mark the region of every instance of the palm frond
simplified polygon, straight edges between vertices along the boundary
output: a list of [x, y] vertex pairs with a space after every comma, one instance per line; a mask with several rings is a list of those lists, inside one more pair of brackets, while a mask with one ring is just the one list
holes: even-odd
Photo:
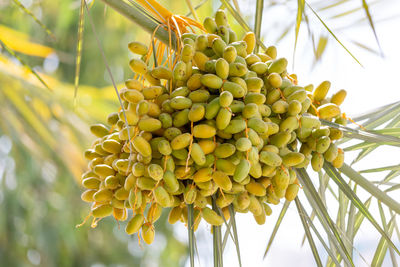
[[189, 248], [189, 252], [190, 266], [193, 267], [194, 267], [194, 246], [195, 248], [194, 241], [195, 243], [194, 236], [194, 211], [193, 204], [189, 204], [187, 207], [188, 213], [188, 226], [187, 224], [188, 232]]
[[378, 107], [371, 110], [369, 110], [357, 115], [358, 116], [353, 116], [352, 119], [356, 122], [362, 121], [363, 120], [368, 119], [375, 116], [378, 118], [383, 114], [380, 114], [386, 111], [390, 108], [396, 105], [400, 104], [399, 100], [398, 102], [397, 100], [396, 102], [381, 106], [382, 107]]
[[[389, 247], [389, 252], [390, 256], [393, 266], [398, 266], [397, 259], [395, 253], [391, 247]], [[397, 231], [398, 227], [397, 226], [397, 222], [395, 218], [393, 222], [394, 226], [393, 228]], [[385, 230], [385, 231], [389, 232], [390, 230], [390, 229], [385, 222], [384, 226]], [[390, 211], [390, 215], [391, 215], [393, 219], [395, 216], [391, 210]], [[380, 204], [379, 201], [378, 204]]]
[[[340, 0], [338, 1], [337, 1], [333, 3], [329, 3], [329, 5], [327, 5], [318, 9], [320, 11], [322, 11], [336, 7], [340, 5], [344, 4], [350, 0]], [[324, 2], [325, 4], [325, 1]]]
[[230, 235], [230, 230], [232, 227], [232, 219], [230, 219], [228, 223], [227, 228], [225, 231], [224, 236], [222, 240], [222, 250], [224, 251]]
[[373, 116], [363, 123], [363, 126], [367, 129], [373, 129], [385, 123], [386, 122], [395, 118], [399, 118], [398, 114], [400, 109], [400, 103], [396, 103], [395, 105], [391, 106], [391, 107], [380, 114], [380, 116], [377, 115]]
[[232, 1], [234, 5], [236, 10], [239, 14], [240, 15], [243, 17], [242, 13], [239, 7], [238, 1], [236, 0], [232, 0]]
[[[364, 219], [365, 218], [361, 211], [359, 211], [355, 216], [353, 228], [353, 238], [354, 238], [356, 234], [359, 230]], [[366, 208], [369, 208], [370, 205], [372, 200], [372, 197], [370, 197], [363, 203]]]
[[[337, 260], [335, 254], [334, 256], [333, 252], [328, 246], [313, 223], [312, 220], [307, 214], [299, 199], [298, 200], [298, 196], [295, 200], [295, 201], [299, 216], [300, 216], [303, 224], [303, 227], [311, 227], [315, 235], [316, 235], [326, 251], [336, 265], [336, 266], [340, 266], [340, 264]], [[314, 256], [316, 260], [317, 264], [318, 264], [317, 258], [320, 261], [318, 254], [317, 253], [318, 258]]]
[[230, 217], [232, 221], [232, 225], [234, 238], [236, 250], [237, 255], [239, 264], [240, 267], [242, 266], [240, 250], [238, 238], [238, 234], [236, 222], [235, 216], [235, 212], [232, 204], [230, 204], [228, 210], [229, 208]]
[[322, 57], [323, 53], [324, 53], [328, 42], [328, 38], [325, 36], [320, 36], [318, 42], [317, 47], [315, 53], [315, 57], [316, 61], [319, 61]]
[[[387, 251], [389, 247], [389, 245], [387, 241], [388, 240], [383, 237], [381, 237], [378, 244], [374, 254], [374, 256], [371, 263], [371, 266], [382, 266], [384, 258], [387, 253]], [[387, 231], [389, 236], [391, 237], [393, 233], [395, 222], [395, 216], [392, 217], [388, 224], [386, 224], [384, 215], [381, 209], [382, 209], [381, 205], [379, 205], [380, 209], [380, 213], [382, 218], [382, 222], [385, 228], [386, 228], [385, 231]]]
[[30, 40], [30, 36], [25, 33], [15, 30], [0, 23], [0, 39], [8, 48], [17, 53], [24, 54], [30, 56], [45, 58], [51, 54], [55, 52], [55, 49], [45, 45], [34, 42]]
[[362, 5], [365, 11], [367, 18], [376, 40], [378, 46], [380, 51], [380, 54], [383, 56], [382, 48], [381, 47], [377, 34], [370, 10], [368, 4], [366, 0], [362, 0]]
[[321, 123], [324, 125], [344, 131], [343, 132], [345, 137], [347, 137], [353, 139], [358, 139], [366, 141], [375, 144], [385, 144], [395, 146], [400, 146], [400, 138], [394, 136], [388, 135], [383, 135], [376, 132], [364, 130], [358, 130], [347, 127], [336, 123], [330, 122], [326, 120], [320, 119]]
[[[214, 267], [223, 267], [223, 256], [222, 243], [221, 226], [212, 226], [213, 236], [213, 247], [214, 263]], [[215, 200], [213, 197], [212, 202], [212, 207], [214, 211], [218, 212], [218, 209]]]
[[[215, 209], [218, 215], [222, 217], [225, 225], [226, 227], [226, 231], [225, 235], [227, 235], [231, 237], [232, 241], [236, 244], [237, 241], [233, 235], [231, 231], [231, 229], [227, 221], [226, 220], [221, 208], [217, 206], [216, 205]], [[223, 251], [226, 243], [224, 242], [223, 241], [221, 251]], [[216, 201], [216, 197], [214, 194], [212, 197], [213, 201]], [[225, 238], [224, 239], [225, 241]]]
[[56, 40], [56, 38], [55, 36], [47, 26], [43, 23], [29, 10], [18, 0], [13, 0], [16, 5], [20, 8], [21, 8], [23, 12], [24, 12], [31, 17], [53, 40]]
[[390, 165], [392, 166], [388, 166], [376, 168], [367, 169], [359, 171], [359, 173], [370, 173], [386, 171], [390, 170], [395, 171], [396, 171], [400, 170], [400, 165]]
[[298, 36], [302, 19], [303, 13], [304, 12], [305, 0], [298, 0], [297, 3], [297, 13], [296, 18], [295, 35], [295, 40], [293, 52], [293, 64], [294, 66], [294, 61], [296, 48], [297, 44]]
[[[203, 6], [204, 4], [208, 2], [208, 0], [203, 0], [193, 8], [195, 9], [193, 10], [196, 10]], [[193, 13], [190, 11], [184, 16], [188, 17]]]
[[[326, 173], [324, 174], [320, 171], [318, 172], [319, 180], [319, 184], [318, 193], [321, 198], [321, 199], [326, 206], [326, 191], [329, 187], [330, 190], [331, 188], [329, 185], [329, 177]], [[312, 210], [312, 211], [309, 217], [310, 217], [310, 220], [313, 221], [316, 215], [315, 210]], [[303, 246], [306, 238], [306, 237], [304, 234], [301, 245], [302, 244]], [[334, 193], [332, 189], [332, 195], [334, 195], [335, 199], [338, 199]]]
[[290, 202], [286, 201], [285, 202], [282, 207], [281, 211], [276, 222], [270, 237], [264, 254], [264, 258], [266, 257], [271, 247], [275, 237], [281, 224], [283, 219], [286, 214], [288, 208], [290, 204]]
[[194, 8], [191, 0], [186, 0], [186, 2], [191, 14], [192, 14], [194, 19], [197, 21], [199, 21], [199, 19], [196, 12], [195, 8]]
[[[146, 31], [151, 34], [156, 30], [155, 35], [157, 39], [158, 39], [167, 45], [169, 44], [169, 33], [162, 27], [156, 27], [160, 24], [153, 19], [150, 19], [146, 14], [135, 6], [126, 4], [125, 2], [117, 0], [101, 0], [106, 4], [116, 10], [116, 11], [142, 27]], [[174, 50], [177, 38], [173, 32], [171, 35], [171, 41]]]
[[297, 171], [299, 180], [303, 186], [304, 192], [309, 202], [315, 211], [318, 218], [325, 230], [328, 235], [329, 240], [335, 247], [340, 254], [340, 256], [347, 262], [345, 263], [351, 266], [355, 266], [354, 265], [352, 258], [347, 250], [347, 249], [342, 238], [342, 236], [337, 228], [337, 225], [333, 221], [328, 212], [326, 207], [323, 203], [314, 187], [313, 183], [307, 173], [304, 169], [298, 169]]
[[363, 65], [360, 62], [347, 48], [338, 38], [333, 32], [327, 25], [324, 21], [310, 5], [306, 2], [305, 2], [306, 4], [318, 19], [323, 25], [326, 29], [333, 37], [354, 60], [361, 66]]
[[[350, 205], [348, 215], [346, 230], [345, 234], [346, 233], [348, 245], [347, 249], [350, 251], [352, 256], [353, 254], [350, 246], [353, 246], [354, 240], [353, 236], [354, 232], [354, 227], [356, 216], [356, 209], [355, 205], [351, 204]], [[353, 190], [354, 193], [356, 193], [357, 187], [357, 185], [354, 185]], [[368, 206], [364, 205], [367, 209], [368, 209]]]
[[50, 90], [50, 88], [47, 84], [35, 70], [33, 69], [20, 57], [11, 49], [1, 40], [0, 39], [0, 44], [2, 48], [15, 58], [27, 69], [41, 82], [44, 86]]
[[275, 43], [279, 43], [280, 41], [286, 37], [292, 28], [292, 22], [289, 22], [285, 28], [283, 30], [281, 34], [275, 41]]
[[350, 42], [362, 49], [372, 54], [374, 54], [378, 56], [382, 55], [380, 54], [382, 53], [378, 51], [373, 48], [372, 48], [366, 44], [361, 43], [356, 40], [350, 40]]
[[304, 230], [312, 252], [317, 266], [321, 267], [323, 266], [320, 258], [319, 253], [317, 249], [313, 238], [310, 229], [310, 225], [309, 227], [307, 220], [306, 222], [305, 216], [302, 209], [301, 211], [300, 208], [300, 203], [297, 197], [295, 200], [296, 206], [298, 210], [299, 216], [301, 220]]
[[[372, 215], [354, 192], [347, 184], [343, 179], [337, 170], [329, 163], [324, 163], [324, 169], [332, 179], [338, 186], [343, 193], [350, 199], [352, 203], [358, 210], [362, 212], [364, 216], [368, 219], [375, 228], [387, 241], [390, 246], [394, 248], [396, 252], [400, 255], [400, 251], [398, 250], [390, 239], [390, 238], [387, 234], [379, 225]], [[341, 208], [344, 205], [340, 205]], [[399, 207], [400, 205], [396, 202]]]
[[[345, 151], [349, 151], [353, 150], [362, 149], [357, 156], [353, 161], [353, 163], [357, 162], [372, 152], [377, 148], [379, 147], [379, 144], [371, 143], [367, 142], [364, 142], [345, 148]], [[399, 126], [400, 122], [400, 115], [396, 115], [385, 127], [384, 129], [376, 130], [373, 131], [376, 133], [382, 134], [383, 133], [396, 136], [398, 132], [396, 128], [391, 128]], [[388, 122], [387, 121], [387, 120], [383, 122], [382, 123]], [[346, 141], [348, 140], [344, 140], [344, 142]]]
[[75, 66], [74, 91], [74, 102], [76, 103], [77, 94], [79, 85], [79, 80], [81, 63], [82, 55], [83, 40], [84, 24], [84, 10], [85, 0], [81, 0], [79, 16], [79, 21], [78, 28], [76, 54]]
[[400, 214], [400, 204], [392, 198], [378, 188], [365, 178], [362, 176], [352, 168], [346, 164], [342, 164], [344, 165], [338, 169], [349, 178], [359, 185], [368, 192], [374, 197], [378, 199], [387, 206], [398, 214]]
[[[85, 86], [82, 91], [84, 96], [90, 96], [93, 101], [90, 105], [81, 105], [73, 114], [70, 99], [70, 93], [73, 89], [73, 85], [67, 84], [45, 77], [55, 90], [51, 92], [38, 82], [34, 75], [26, 72], [23, 66], [18, 65], [4, 57], [0, 57], [0, 81], [7, 83], [8, 90], [0, 90], [1, 99], [8, 102], [1, 104], [0, 111], [7, 119], [8, 123], [0, 126], [0, 131], [13, 138], [13, 142], [20, 144], [22, 153], [34, 155], [34, 158], [42, 162], [47, 161], [54, 162], [73, 176], [78, 181], [86, 164], [81, 156], [83, 148], [88, 142], [86, 130], [88, 121], [96, 121], [103, 117], [100, 113], [108, 112], [115, 108], [106, 94], [99, 94], [97, 88]], [[61, 124], [62, 128], [50, 127], [55, 122]], [[33, 101], [25, 101], [29, 98]]]
[[[228, 237], [231, 236], [231, 238], [235, 245], [237, 257], [238, 257], [238, 262], [240, 267], [242, 266], [240, 250], [238, 237], [236, 221], [235, 216], [235, 212], [231, 203], [228, 207], [230, 218], [229, 222], [226, 226], [226, 229], [222, 243], [222, 250], [223, 252], [225, 248], [228, 240]], [[220, 215], [225, 219], [221, 211]], [[231, 231], [231, 227], [233, 231], [233, 237]], [[219, 207], [218, 210], [220, 211]]]
[[[263, 13], [264, 9], [264, 1], [262, 0], [257, 0], [256, 5], [255, 17], [254, 28], [254, 32], [257, 39], [260, 39], [261, 30]], [[255, 52], [258, 52], [259, 46], [258, 42], [256, 45]]]
[[[315, 35], [311, 28], [310, 22], [307, 14], [303, 8], [304, 21], [306, 22], [308, 33], [311, 38], [312, 46], [314, 54], [315, 58], [317, 54], [317, 49], [315, 43]], [[322, 54], [321, 55], [322, 57]]]

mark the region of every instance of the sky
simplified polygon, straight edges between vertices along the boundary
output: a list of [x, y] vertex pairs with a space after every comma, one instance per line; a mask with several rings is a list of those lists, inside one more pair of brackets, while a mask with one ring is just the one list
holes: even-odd
[[[323, 12], [319, 14], [335, 32], [340, 40], [345, 44], [361, 63], [362, 67], [331, 37], [306, 6], [306, 11], [309, 17], [315, 33], [329, 36], [326, 52], [321, 61], [313, 66], [314, 58], [305, 23], [301, 25], [295, 59], [294, 69], [291, 64], [293, 56], [294, 30], [277, 45], [278, 55], [288, 58], [290, 67], [289, 72], [297, 73], [300, 86], [312, 83], [316, 85], [325, 80], [331, 81], [332, 85], [330, 94], [341, 89], [347, 89], [348, 95], [341, 108], [350, 117], [371, 109], [400, 100], [400, 89], [396, 81], [399, 74], [400, 51], [399, 47], [400, 37], [395, 33], [400, 27], [400, 1], [390, 0], [371, 3], [371, 13], [376, 22], [375, 27], [384, 56], [384, 58], [353, 45], [351, 41], [360, 42], [378, 51], [378, 47], [372, 31], [367, 22], [355, 23], [358, 19], [365, 17], [363, 9], [339, 19], [327, 19], [338, 13], [338, 9], [334, 9], [330, 12]], [[277, 267], [298, 266], [316, 266], [308, 242], [301, 246], [304, 231], [294, 203], [292, 203], [269, 252], [267, 258], [263, 260], [264, 251], [282, 205], [274, 206], [272, 216], [268, 217], [265, 225], [260, 226], [256, 224], [251, 214], [237, 214], [237, 221], [242, 262], [243, 266], [272, 266]], [[380, 236], [369, 222], [364, 222], [355, 241], [355, 266], [370, 266]], [[289, 9], [285, 8], [264, 11], [262, 38], [268, 46], [281, 34], [274, 29], [282, 29], [278, 24], [296, 17], [296, 1], [288, 1], [293, 4]], [[353, 165], [356, 170], [399, 164], [399, 149], [386, 146], [366, 157], [361, 164]], [[204, 224], [196, 234], [201, 258], [200, 266], [212, 266], [212, 236]], [[239, 266], [235, 246], [230, 241], [224, 254], [224, 266]], [[244, 15], [254, 11], [255, 1], [238, 1]], [[336, 202], [328, 199], [328, 210], [334, 218], [338, 210]], [[174, 231], [183, 240], [187, 240], [185, 229], [179, 224]], [[377, 205], [374, 201], [369, 211], [380, 221]], [[361, 1], [350, 1], [351, 3], [343, 10], [348, 10], [361, 5]], [[373, 180], [384, 178], [385, 173], [381, 174], [364, 176]], [[364, 190], [359, 190], [359, 196], [364, 202], [369, 196]], [[345, 162], [350, 163], [355, 153], [347, 153]], [[387, 254], [383, 266], [393, 266]], [[324, 1], [310, 1], [311, 6], [316, 7]], [[322, 262], [326, 263], [326, 254], [321, 254]], [[300, 191], [300, 200], [305, 200], [304, 194]], [[400, 199], [396, 194], [390, 194], [395, 200]], [[319, 250], [323, 251], [322, 246], [316, 240]], [[393, 241], [399, 245], [397, 237]]]

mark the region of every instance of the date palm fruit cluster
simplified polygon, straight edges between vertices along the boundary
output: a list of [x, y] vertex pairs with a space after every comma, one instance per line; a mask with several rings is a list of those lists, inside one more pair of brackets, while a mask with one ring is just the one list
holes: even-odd
[[[225, 12], [219, 9], [214, 18], [205, 18], [204, 27], [208, 32], [201, 34], [183, 33], [177, 61], [173, 68], [158, 66], [150, 69], [144, 57], [148, 52], [148, 47], [138, 42], [129, 43], [129, 49], [143, 58], [130, 60], [130, 68], [141, 78], [126, 80], [126, 87], [119, 92], [124, 108], [107, 116], [107, 126], [99, 124], [91, 126], [91, 132], [98, 137], [84, 155], [90, 160], [89, 169], [83, 176], [83, 186], [87, 189], [82, 195], [83, 201], [92, 202], [91, 214], [96, 220], [111, 215], [121, 222], [127, 219], [129, 209], [134, 213], [126, 225], [126, 233], [131, 234], [141, 231], [142, 237], [146, 243], [152, 243], [154, 236], [153, 223], [159, 218], [164, 207], [170, 209], [168, 221], [172, 224], [178, 221], [187, 222], [187, 204], [194, 204], [195, 229], [202, 218], [211, 225], [221, 225], [230, 215], [228, 206], [232, 204], [235, 211], [243, 213], [252, 212], [257, 223], [263, 224], [272, 211], [269, 204], [277, 205], [283, 197], [292, 202], [299, 190], [299, 183], [296, 177], [296, 168], [305, 168], [310, 164], [315, 171], [319, 171], [326, 160], [338, 168], [343, 162], [343, 152], [333, 142], [343, 137], [340, 130], [322, 126], [318, 117], [344, 124], [339, 106], [344, 100], [346, 93], [343, 89], [327, 99], [330, 83], [325, 81], [313, 90], [313, 86], [297, 86], [296, 75], [287, 75], [287, 59], [277, 57], [277, 49], [272, 45], [262, 53], [253, 53], [256, 41], [253, 33], [249, 32], [240, 40], [228, 25]], [[209, 208], [213, 200], [217, 209]]]

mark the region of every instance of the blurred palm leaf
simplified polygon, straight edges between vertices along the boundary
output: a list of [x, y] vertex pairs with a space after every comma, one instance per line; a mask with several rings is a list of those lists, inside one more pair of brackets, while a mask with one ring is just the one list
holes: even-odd
[[323, 25], [332, 37], [342, 46], [345, 50], [356, 62], [362, 66], [362, 65], [359, 61], [349, 50], [339, 39], [333, 32], [330, 27], [329, 28], [325, 21], [321, 18], [313, 8], [306, 2], [306, 4], [311, 10], [318, 19]]
[[295, 30], [295, 39], [293, 57], [293, 65], [294, 63], [294, 56], [297, 44], [298, 36], [302, 19], [304, 11], [305, 1], [306, 0], [298, 0], [297, 7], [297, 12]]
[[48, 56], [55, 51], [54, 49], [31, 41], [29, 35], [23, 33], [10, 28], [4, 25], [0, 24], [0, 40], [8, 47], [12, 50], [21, 53], [31, 56], [43, 57], [44, 58]]
[[20, 57], [12, 50], [8, 47], [0, 40], [0, 42], [1, 48], [8, 52], [11, 55], [16, 59], [28, 70], [43, 84], [46, 88], [50, 89], [46, 83], [43, 80], [38, 73], [34, 70], [28, 65], [26, 64], [24, 60]]
[[[8, 216], [0, 217], [0, 255], [2, 265], [13, 266], [36, 264], [43, 266], [73, 266], [84, 265], [88, 266], [98, 263], [109, 265], [139, 266], [144, 262], [166, 266], [176, 266], [185, 258], [186, 245], [175, 239], [170, 229], [165, 227], [166, 218], [165, 213], [160, 219], [158, 228], [160, 237], [164, 236], [168, 248], [162, 248], [157, 251], [142, 250], [136, 240], [120, 234], [122, 230], [111, 220], [106, 220], [102, 226], [105, 231], [91, 230], [87, 227], [76, 230], [72, 227], [80, 222], [87, 212], [88, 207], [79, 198], [81, 174], [88, 166], [82, 155], [85, 148], [89, 146], [92, 139], [88, 130], [90, 124], [103, 121], [106, 115], [117, 109], [115, 93], [109, 88], [103, 88], [81, 85], [76, 105], [73, 104], [74, 85], [46, 75], [36, 65], [39, 57], [47, 58], [51, 53], [57, 53], [56, 49], [32, 42], [29, 36], [6, 26], [0, 26], [0, 41], [5, 41], [11, 48], [1, 50], [0, 59], [0, 111], [4, 119], [0, 120], [0, 211]], [[4, 155], [2, 146], [8, 142], [12, 145], [11, 151]], [[3, 164], [7, 160], [6, 173], [3, 180]], [[110, 243], [114, 245], [106, 251], [102, 251]], [[140, 252], [140, 255], [132, 253], [132, 249]], [[54, 90], [49, 91], [45, 84]]]
[[56, 38], [49, 28], [43, 23], [29, 10], [18, 0], [13, 0], [16, 5], [20, 8], [21, 8], [23, 12], [24, 12], [32, 18], [49, 36], [55, 40]]
[[[302, 22], [306, 22], [308, 29], [308, 37], [313, 41], [313, 39], [322, 40], [321, 45], [323, 47], [324, 38], [328, 36], [334, 38], [337, 44], [341, 46], [359, 63], [357, 58], [353, 53], [353, 49], [349, 49], [347, 43], [353, 43], [357, 47], [372, 53], [377, 53], [383, 57], [383, 53], [379, 43], [378, 35], [375, 26], [379, 19], [374, 19], [371, 13], [371, 5], [376, 9], [381, 9], [385, 5], [383, 1], [376, 1], [369, 3], [363, 0], [342, 0], [328, 1], [311, 0], [306, 1], [302, 4], [303, 1], [295, 1], [291, 2], [279, 1], [265, 1], [266, 9], [266, 16], [274, 14], [275, 10], [281, 11], [282, 7], [286, 7], [288, 11], [286, 16], [281, 16], [282, 20], [278, 17], [274, 17], [277, 21], [266, 25], [265, 32], [276, 32], [278, 24], [280, 30], [276, 34], [275, 42], [278, 42], [289, 35], [288, 27], [283, 28], [281, 25], [288, 25], [288, 20], [290, 23], [289, 29], [294, 29], [295, 48], [296, 47], [300, 26]], [[352, 29], [354, 25], [361, 26], [366, 26], [370, 27], [375, 38], [378, 49], [371, 48], [369, 43], [360, 43], [350, 39], [344, 41], [342, 37], [333, 33], [340, 32], [344, 32]], [[320, 31], [317, 23], [313, 23], [306, 15], [306, 11], [311, 11], [320, 23], [326, 30], [326, 32]], [[316, 61], [325, 54], [325, 50], [321, 48], [321, 52], [315, 55]], [[345, 23], [354, 19], [353, 18], [357, 19], [357, 22]], [[310, 49], [308, 45], [303, 49]], [[329, 28], [327, 25], [331, 25]]]
[[79, 83], [79, 78], [81, 65], [82, 55], [83, 38], [84, 26], [84, 6], [85, 0], [81, 0], [80, 7], [79, 15], [78, 32], [77, 42], [76, 51], [75, 67], [74, 90], [74, 101], [76, 101]]
[[328, 38], [325, 36], [320, 36], [320, 38], [319, 38], [315, 54], [315, 57], [316, 61], [319, 61], [321, 58], [324, 52], [325, 52], [326, 46], [328, 42]]
[[[0, 65], [0, 70], [14, 78], [19, 79], [24, 86], [19, 86], [16, 84], [14, 90], [1, 90], [0, 94], [3, 95], [3, 99], [8, 99], [7, 104], [0, 107], [3, 111], [7, 110], [15, 113], [23, 124], [31, 130], [26, 132], [32, 141], [39, 147], [45, 148], [47, 157], [54, 158], [63, 163], [78, 180], [86, 165], [80, 154], [83, 148], [90, 140], [84, 128], [89, 121], [95, 121], [100, 119], [99, 112], [101, 106], [110, 112], [114, 106], [113, 100], [109, 95], [105, 94], [94, 96], [99, 89], [91, 87], [86, 87], [83, 91], [83, 95], [91, 98], [92, 103], [88, 105], [82, 105], [74, 112], [71, 105], [70, 100], [71, 85], [63, 84], [46, 76], [43, 76], [52, 88], [58, 88], [51, 98], [48, 94], [32, 74], [27, 74], [23, 67], [17, 65], [3, 56]], [[53, 129], [47, 125], [54, 120], [66, 126], [64, 134], [56, 134], [63, 129], [55, 128]], [[66, 156], [72, 151], [74, 151], [75, 155]], [[21, 139], [16, 135], [15, 140], [16, 142]], [[81, 141], [75, 145], [74, 143], [79, 140]], [[81, 113], [81, 117], [75, 116]], [[73, 158], [74, 162], [68, 162]], [[32, 148], [27, 147], [28, 151]], [[29, 100], [28, 104], [25, 99]], [[13, 127], [12, 123], [9, 127]]]

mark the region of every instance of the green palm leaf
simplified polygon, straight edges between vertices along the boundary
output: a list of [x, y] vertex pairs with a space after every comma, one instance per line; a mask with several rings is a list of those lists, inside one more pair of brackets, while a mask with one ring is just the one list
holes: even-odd
[[[333, 252], [327, 245], [317, 229], [313, 223], [312, 220], [307, 214], [298, 197], [296, 197], [295, 201], [296, 205], [299, 215], [302, 219], [303, 227], [307, 228], [310, 227], [318, 238], [321, 243], [334, 263], [337, 265], [335, 266], [340, 266], [340, 264], [337, 260]], [[317, 263], [317, 259], [315, 256], [316, 261]], [[318, 258], [319, 260], [319, 257], [317, 253]]]
[[294, 63], [294, 57], [296, 49], [298, 37], [299, 32], [302, 19], [302, 17], [304, 10], [305, 0], [298, 0], [297, 3], [297, 13], [296, 18], [295, 35], [295, 39], [293, 55], [293, 65]]
[[374, 218], [360, 200], [354, 192], [347, 184], [343, 179], [337, 170], [329, 163], [324, 163], [324, 169], [333, 180], [338, 186], [343, 193], [350, 199], [354, 206], [356, 206], [371, 223], [376, 229], [387, 241], [390, 246], [393, 247], [396, 252], [400, 255], [400, 251], [398, 250], [390, 239], [386, 232], [382, 229]]
[[384, 167], [376, 168], [367, 169], [359, 171], [361, 173], [370, 173], [386, 171], [390, 170], [395, 171], [396, 171], [400, 170], [400, 165], [393, 165]]
[[310, 178], [307, 173], [304, 169], [297, 169], [298, 178], [303, 185], [303, 188], [308, 200], [311, 205], [316, 211], [317, 216], [325, 229], [326, 233], [330, 236], [330, 242], [333, 243], [343, 259], [345, 260], [348, 265], [354, 266], [352, 259], [344, 243], [335, 223], [333, 221], [328, 213], [326, 206], [323, 203], [313, 185]]
[[365, 11], [367, 17], [371, 28], [375, 37], [377, 43], [380, 51], [381, 53], [382, 56], [383, 54], [379, 41], [376, 31], [374, 23], [372, 17], [370, 13], [370, 10], [368, 4], [366, 0], [362, 0], [362, 6]]
[[324, 125], [332, 127], [343, 131], [344, 135], [345, 136], [352, 139], [357, 139], [364, 140], [371, 143], [378, 144], [386, 144], [394, 146], [400, 146], [400, 138], [395, 137], [390, 135], [383, 135], [375, 132], [369, 131], [358, 130], [354, 129], [344, 126], [322, 119], [320, 119], [321, 123]]
[[230, 204], [228, 208], [229, 209], [230, 217], [231, 218], [233, 231], [234, 239], [236, 250], [237, 255], [239, 264], [240, 267], [242, 266], [240, 250], [239, 245], [237, 228], [235, 216], [235, 212], [233, 206], [233, 204]]
[[195, 244], [194, 235], [194, 211], [193, 204], [189, 204], [187, 207], [188, 213], [188, 226], [187, 224], [188, 232], [189, 248], [189, 252], [190, 266], [193, 267], [194, 267], [194, 246], [195, 248], [194, 242]]
[[[387, 238], [381, 237], [380, 239], [373, 258], [372, 263], [371, 261], [371, 266], [382, 266], [384, 258], [386, 254], [389, 247], [389, 245], [386, 239]], [[389, 236], [393, 236], [392, 235], [394, 228], [395, 222], [395, 218], [394, 215], [387, 225], [385, 225], [386, 231], [387, 231]]]
[[343, 164], [343, 165], [339, 170], [349, 178], [359, 185], [363, 188], [373, 196], [381, 201], [391, 209], [394, 211], [398, 214], [400, 214], [400, 204], [389, 196], [384, 192], [370, 182], [353, 169], [349, 166], [347, 164]]
[[[117, 0], [101, 0], [106, 4], [114, 9], [118, 12], [137, 24], [146, 31], [151, 34], [155, 31], [159, 23], [155, 21], [155, 19], [150, 18], [141, 10], [135, 6], [126, 4], [125, 2]], [[163, 27], [159, 27], [155, 33], [156, 38], [167, 45], [169, 44], [169, 36], [168, 32]], [[175, 46], [177, 40], [175, 34], [172, 32], [171, 41], [174, 50]]]
[[[399, 104], [400, 104], [397, 100], [396, 102], [378, 107], [371, 110], [366, 111], [356, 116], [352, 116], [353, 120], [357, 122], [374, 117], [378, 118], [382, 116], [382, 114], [391, 108]], [[397, 107], [399, 107], [398, 105]]]
[[299, 216], [301, 220], [307, 238], [314, 257], [317, 266], [321, 267], [323, 266], [317, 249], [311, 233], [310, 231], [310, 227], [307, 222], [303, 213], [303, 210], [300, 210], [300, 203], [297, 197], [295, 200], [296, 206], [298, 210]]
[[49, 86], [46, 83], [37, 72], [30, 67], [23, 59], [16, 54], [13, 50], [6, 46], [2, 40], [0, 40], [0, 44], [2, 48], [15, 58], [26, 68], [43, 84], [46, 88], [50, 90]]
[[[214, 263], [214, 267], [223, 267], [223, 258], [222, 241], [221, 230], [221, 226], [212, 226], [213, 236], [213, 247]], [[218, 213], [218, 208], [215, 201], [215, 197], [212, 200], [212, 209]]]
[[270, 249], [274, 239], [280, 226], [283, 219], [286, 214], [288, 208], [290, 204], [290, 202], [286, 201], [285, 202], [282, 207], [281, 211], [276, 222], [270, 237], [264, 254], [264, 259], [269, 251], [269, 249]]
[[83, 42], [84, 22], [84, 12], [85, 0], [81, 0], [79, 18], [78, 31], [78, 35], [76, 53], [75, 70], [74, 87], [75, 85], [74, 94], [74, 100], [76, 104], [76, 102], [77, 95], [79, 84], [79, 80], [81, 63], [82, 55]]
[[[261, 30], [262, 20], [264, 8], [264, 0], [257, 0], [256, 5], [255, 17], [254, 30], [255, 35], [257, 39], [260, 39]], [[255, 52], [258, 52], [259, 46], [258, 42], [256, 45]]]
[[43, 23], [29, 10], [18, 0], [13, 0], [16, 5], [24, 11], [22, 12], [24, 12], [31, 17], [53, 40], [56, 40], [56, 38], [55, 36], [47, 26]]
[[334, 38], [345, 50], [361, 67], [362, 65], [359, 61], [347, 48], [338, 38], [333, 32], [322, 19], [312, 7], [306, 2], [306, 4], [311, 10], [318, 19], [323, 25], [326, 29]]

